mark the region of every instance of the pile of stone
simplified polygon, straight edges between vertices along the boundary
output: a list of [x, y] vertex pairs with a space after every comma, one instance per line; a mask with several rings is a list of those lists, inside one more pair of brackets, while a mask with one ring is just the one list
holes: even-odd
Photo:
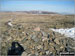
[[3, 55], [6, 55], [7, 54], [7, 50], [11, 45], [12, 42], [15, 41], [19, 42], [24, 48], [25, 51], [23, 52], [22, 56], [52, 56], [59, 55], [60, 52], [73, 52], [75, 49], [75, 40], [71, 39], [73, 38], [68, 38], [64, 36], [59, 34], [60, 33], [56, 33], [52, 31], [47, 30], [46, 28], [44, 29], [43, 29], [40, 27], [29, 28], [31, 27], [29, 26], [30, 27], [26, 27], [22, 25], [17, 25], [9, 29], [5, 29], [7, 30], [3, 32], [1, 36], [2, 36], [2, 46], [1, 44], [2, 48], [1, 46], [2, 50], [1, 54]]

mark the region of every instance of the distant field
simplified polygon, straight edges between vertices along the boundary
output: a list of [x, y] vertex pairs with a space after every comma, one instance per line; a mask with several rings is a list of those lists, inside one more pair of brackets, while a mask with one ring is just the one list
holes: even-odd
[[33, 27], [38, 26], [42, 28], [69, 28], [67, 27], [71, 28], [69, 27], [74, 27], [74, 21], [75, 23], [74, 16], [75, 15], [68, 15], [54, 14], [28, 14], [21, 12], [0, 12], [0, 30], [2, 31], [6, 30], [6, 25], [4, 24], [10, 20], [12, 20], [12, 23], [15, 24], [21, 24], [25, 26], [26, 27]]
[[74, 19], [74, 15], [65, 15], [53, 14], [49, 14], [43, 15], [45, 14], [40, 15], [36, 14], [28, 14], [20, 12], [9, 12], [3, 13], [5, 12], [0, 12], [0, 23], [2, 27], [3, 25], [3, 24], [11, 19], [12, 19], [12, 23], [14, 24], [21, 23], [25, 24], [24, 23], [32, 24], [30, 23], [35, 24], [37, 24], [37, 22], [40, 26], [40, 24], [44, 25], [48, 27], [54, 27], [59, 28], [64, 27], [62, 28], [67, 27], [73, 27], [74, 25], [75, 20]]

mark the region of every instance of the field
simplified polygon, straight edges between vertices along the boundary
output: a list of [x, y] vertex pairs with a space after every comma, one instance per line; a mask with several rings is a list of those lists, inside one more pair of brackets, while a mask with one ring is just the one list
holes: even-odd
[[[24, 54], [26, 55], [26, 56], [30, 54], [31, 55], [41, 56], [46, 55], [46, 56], [48, 55], [52, 55], [50, 54], [56, 55], [60, 53], [60, 52], [64, 52], [66, 51], [66, 52], [73, 51], [75, 50], [75, 40], [71, 39], [73, 38], [68, 38], [63, 35], [60, 34], [52, 31], [50, 30], [49, 32], [49, 28], [59, 29], [60, 28], [70, 28], [75, 27], [74, 22], [75, 22], [74, 17], [74, 15], [69, 15], [53, 14], [28, 14], [21, 12], [0, 12], [0, 37], [1, 35], [0, 39], [2, 39], [1, 44], [1, 48], [2, 48], [0, 53], [2, 54], [0, 55], [7, 55], [7, 51], [9, 47], [10, 47], [12, 42], [15, 41], [20, 43], [24, 48], [26, 50]], [[12, 21], [10, 22], [14, 25], [13, 27], [9, 27], [6, 23], [9, 21]], [[69, 51], [65, 50], [66, 49], [70, 49], [71, 50], [67, 50]], [[68, 47], [70, 46], [71, 48]], [[69, 46], [66, 46], [67, 45]]]

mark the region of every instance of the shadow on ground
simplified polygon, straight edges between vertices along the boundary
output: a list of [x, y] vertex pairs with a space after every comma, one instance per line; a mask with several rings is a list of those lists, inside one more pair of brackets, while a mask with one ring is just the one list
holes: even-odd
[[16, 55], [17, 56], [21, 56], [22, 52], [23, 54], [24, 48], [17, 42], [12, 42], [12, 46], [8, 49], [8, 54], [6, 55], [11, 56]]

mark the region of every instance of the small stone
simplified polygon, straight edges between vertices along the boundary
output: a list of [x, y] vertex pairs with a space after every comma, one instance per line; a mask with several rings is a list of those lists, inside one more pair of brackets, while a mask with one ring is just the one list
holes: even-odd
[[49, 53], [49, 51], [46, 51], [47, 56]]
[[33, 47], [32, 45], [29, 46], [31, 50]]
[[43, 52], [40, 52], [40, 56], [42, 56]]
[[64, 47], [65, 46], [61, 46], [60, 49], [63, 49]]
[[35, 42], [39, 42], [39, 39], [37, 38], [34, 39]]
[[13, 25], [10, 20], [9, 22], [8, 20], [7, 24], [8, 26], [13, 27]]
[[41, 31], [42, 35], [43, 36], [47, 36], [47, 34], [43, 31]]
[[26, 52], [24, 52], [23, 51], [22, 56], [28, 56]]
[[36, 47], [39, 49], [41, 49], [44, 48], [40, 45]]
[[61, 44], [60, 43], [58, 38], [57, 38], [53, 41], [57, 44]]
[[24, 34], [26, 32], [21, 32]]
[[39, 38], [35, 35], [32, 35], [31, 38], [33, 40], [36, 42], [39, 42]]
[[44, 42], [44, 50], [48, 50], [48, 46], [49, 46], [47, 42]]
[[28, 56], [31, 56], [31, 54], [28, 54]]
[[36, 31], [40, 31], [40, 27], [37, 27], [33, 30]]
[[54, 56], [52, 52], [50, 52], [50, 56]]
[[39, 56], [38, 52], [35, 52], [35, 55], [38, 56]]
[[24, 50], [28, 49], [27, 48], [27, 46], [24, 46]]
[[11, 37], [6, 40], [8, 41], [12, 39], [13, 38]]
[[35, 39], [36, 37], [36, 35], [31, 35], [31, 39]]
[[33, 50], [30, 52], [33, 54], [35, 54], [35, 51]]
[[42, 40], [43, 42], [49, 40], [45, 37], [41, 37], [44, 38]]

